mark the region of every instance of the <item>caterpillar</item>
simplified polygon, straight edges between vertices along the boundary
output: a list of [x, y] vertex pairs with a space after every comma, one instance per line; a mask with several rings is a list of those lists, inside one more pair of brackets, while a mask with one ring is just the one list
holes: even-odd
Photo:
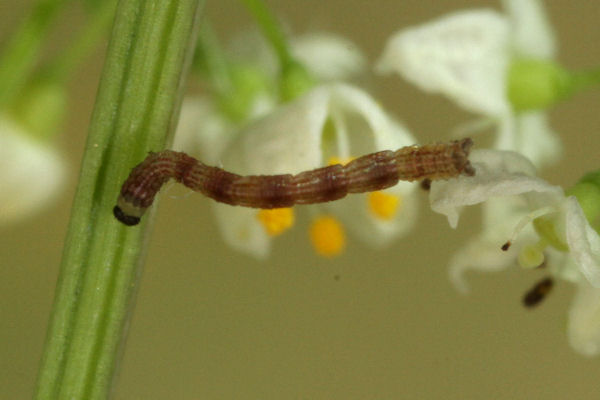
[[393, 186], [400, 180], [405, 181], [447, 179], [463, 174], [471, 176], [476, 172], [467, 158], [473, 142], [468, 138], [456, 141], [419, 146], [407, 146], [395, 151], [386, 150], [364, 155], [344, 165], [337, 164], [302, 172], [297, 174], [265, 175], [238, 175], [217, 167], [208, 166], [185, 153], [167, 150], [156, 153], [150, 152], [144, 161], [134, 167], [122, 187], [113, 214], [121, 222], [128, 226], [137, 225], [163, 184], [172, 179], [219, 202], [246, 207], [270, 209], [288, 207], [298, 204], [311, 204], [337, 200], [349, 194], [380, 190]]

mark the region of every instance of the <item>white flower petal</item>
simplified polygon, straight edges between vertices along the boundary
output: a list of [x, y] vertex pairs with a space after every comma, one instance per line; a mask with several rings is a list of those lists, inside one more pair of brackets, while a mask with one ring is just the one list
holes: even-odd
[[[220, 164], [222, 153], [237, 135], [238, 125], [228, 119], [209, 97], [200, 95], [187, 96], [182, 103], [180, 116], [172, 147], [173, 150], [182, 151], [189, 153], [210, 165]], [[242, 123], [246, 124], [251, 121], [257, 119], [271, 111], [275, 106], [272, 99], [265, 94], [257, 96], [249, 113], [248, 119]]]
[[[328, 103], [330, 96], [328, 90], [316, 89], [301, 98], [275, 111], [271, 114], [253, 123], [237, 135], [236, 139], [227, 149], [222, 156], [223, 166], [230, 171], [245, 175], [258, 174], [298, 173], [321, 165], [321, 151], [322, 130], [327, 117]], [[271, 240], [256, 217], [257, 210], [220, 204], [215, 204], [215, 213], [218, 225], [227, 243], [237, 250], [262, 258], [268, 254]]]
[[544, 250], [547, 255], [549, 271], [555, 277], [575, 284], [579, 284], [586, 279], [582, 274], [579, 266], [575, 261], [569, 252], [565, 252], [557, 250], [552, 247], [549, 247]]
[[12, 222], [32, 214], [51, 201], [57, 196], [64, 183], [66, 172], [64, 163], [55, 150], [32, 139], [16, 124], [8, 118], [0, 115], [0, 188], [0, 225]]
[[175, 135], [172, 150], [184, 151], [197, 157], [204, 162], [210, 165], [217, 164], [223, 151], [229, 143], [235, 136], [235, 126], [221, 115], [220, 111], [216, 109], [213, 102], [206, 97], [202, 96], [191, 96], [185, 98], [182, 104], [179, 122]]
[[468, 110], [489, 115], [502, 115], [511, 109], [505, 94], [505, 74], [509, 61], [509, 24], [505, 17], [493, 10], [476, 10], [459, 12], [439, 19], [419, 27], [406, 29], [394, 34], [388, 42], [378, 66], [379, 72], [396, 72], [425, 91], [442, 93], [454, 100]]
[[270, 250], [270, 243], [271, 239], [266, 232], [264, 228], [257, 219], [257, 210], [249, 208], [232, 206], [214, 202], [213, 207], [219, 228], [226, 243], [238, 251], [263, 259], [267, 256]]
[[[523, 196], [516, 195], [517, 196], [496, 197], [490, 198], [482, 204], [482, 223], [485, 236], [489, 241], [493, 241], [497, 245], [501, 245], [505, 243], [514, 232], [515, 228], [522, 218], [531, 211], [526, 200]], [[530, 232], [534, 235], [532, 227], [526, 227], [519, 236], [522, 237]]]
[[513, 246], [507, 251], [501, 251], [502, 242], [498, 242], [490, 241], [484, 234], [470, 240], [470, 241], [453, 255], [450, 261], [449, 268], [449, 276], [451, 281], [455, 286], [458, 291], [464, 294], [468, 293], [469, 288], [464, 277], [464, 273], [469, 270], [475, 270], [487, 272], [498, 271], [505, 269], [514, 263], [519, 250], [517, 246]]
[[[366, 58], [356, 45], [342, 36], [327, 32], [317, 32], [290, 37], [290, 50], [295, 59], [308, 69], [320, 83], [350, 79], [362, 72], [366, 66]], [[272, 47], [261, 33], [255, 30], [250, 30], [236, 36], [233, 41], [231, 48], [234, 58], [255, 65], [269, 76], [277, 76], [280, 66]]]
[[500, 118], [499, 123], [498, 133], [494, 147], [496, 149], [514, 151], [521, 153], [531, 161], [536, 167], [540, 168], [554, 163], [562, 156], [562, 144], [560, 139], [550, 127], [546, 113], [538, 111], [522, 113], [517, 115], [507, 114]]
[[375, 248], [382, 248], [398, 237], [404, 235], [413, 227], [417, 220], [419, 203], [415, 195], [416, 185], [408, 182], [402, 182], [392, 188], [384, 190], [384, 193], [400, 195], [400, 205], [398, 213], [390, 220], [384, 220], [373, 215], [368, 206], [368, 199], [366, 194], [352, 194], [345, 198], [332, 203], [328, 203], [324, 206], [341, 221], [349, 230], [363, 241]]
[[[323, 156], [327, 145], [323, 138], [327, 123], [332, 123], [335, 136], [326, 140], [333, 142], [330, 156], [359, 156], [371, 152], [386, 149], [395, 149], [416, 143], [414, 139], [406, 129], [386, 115], [379, 105], [366, 92], [345, 84], [329, 84], [314, 89], [297, 100], [254, 123], [241, 132], [222, 157], [224, 168], [242, 174], [262, 174], [297, 173], [325, 165], [327, 160]], [[365, 196], [352, 196], [323, 206], [357, 232], [361, 236], [379, 244], [389, 241], [393, 236], [406, 232], [414, 223], [417, 205], [413, 195], [416, 185], [405, 182], [387, 190], [402, 195], [403, 207], [397, 218], [390, 221], [382, 221], [375, 218], [369, 212]], [[219, 224], [226, 233], [229, 244], [238, 241], [234, 247], [248, 251], [255, 239], [246, 237], [246, 233], [254, 231], [263, 236], [255, 241], [263, 250], [268, 239], [261, 229], [254, 227], [258, 223], [254, 217], [248, 217], [245, 223], [232, 223], [233, 214], [220, 210], [217, 214]], [[348, 154], [339, 154], [340, 149]]]
[[529, 161], [518, 153], [493, 150], [476, 150], [471, 153], [470, 160], [476, 171], [475, 176], [471, 177], [462, 176], [450, 180], [433, 182], [430, 192], [430, 201], [432, 209], [447, 216], [451, 226], [455, 228], [458, 222], [460, 207], [481, 203], [493, 197], [505, 197], [530, 192], [539, 192], [555, 194], [563, 192], [560, 187], [554, 186], [539, 178], [530, 175], [535, 169]]
[[[352, 123], [353, 130], [345, 129], [350, 141], [349, 156], [359, 156], [376, 151], [387, 150], [395, 150], [405, 146], [414, 145], [416, 141], [406, 128], [396, 121], [389, 118], [382, 108], [366, 92], [347, 85], [334, 85], [332, 89], [332, 95], [330, 106], [332, 114], [340, 114]], [[338, 217], [345, 225], [362, 239], [372, 245], [381, 246], [386, 244], [396, 237], [405, 233], [410, 230], [416, 221], [418, 205], [414, 197], [415, 185], [407, 182], [402, 182], [386, 191], [401, 196], [401, 211], [392, 219], [387, 221], [375, 218], [369, 210], [366, 195], [351, 195], [344, 199], [324, 205], [327, 209]], [[336, 126], [336, 131], [340, 130], [340, 126]], [[341, 137], [337, 141], [345, 139]]]
[[253, 123], [238, 134], [238, 139], [232, 143], [223, 156], [223, 165], [233, 172], [244, 174], [263, 174], [298, 173], [308, 169], [315, 168], [322, 165], [321, 146], [323, 127], [327, 118], [330, 93], [324, 86], [311, 91], [297, 100], [275, 111], [271, 114]]
[[341, 36], [330, 33], [309, 33], [291, 39], [291, 50], [295, 58], [301, 63], [320, 81], [348, 80], [360, 73], [366, 68], [366, 58], [355, 44]]
[[351, 144], [351, 155], [358, 156], [381, 150], [395, 150], [401, 147], [415, 144], [416, 140], [402, 124], [390, 118], [377, 102], [365, 92], [352, 86], [343, 84], [330, 85], [331, 95], [330, 108], [331, 112], [341, 112], [348, 121], [357, 128], [349, 133]]
[[597, 356], [600, 352], [600, 289], [592, 287], [585, 282], [583, 282], [578, 285], [577, 293], [569, 311], [568, 334], [570, 343], [573, 348], [580, 353], [587, 356]]
[[556, 51], [555, 36], [541, 1], [539, 0], [503, 0], [502, 2], [510, 17], [511, 27], [513, 37], [512, 42], [513, 47], [518, 56], [533, 58], [554, 58]]
[[596, 231], [590, 226], [578, 202], [575, 197], [572, 196], [567, 199], [566, 226], [566, 236], [569, 247], [570, 253], [579, 267], [582, 273], [593, 287], [600, 288], [600, 237]]

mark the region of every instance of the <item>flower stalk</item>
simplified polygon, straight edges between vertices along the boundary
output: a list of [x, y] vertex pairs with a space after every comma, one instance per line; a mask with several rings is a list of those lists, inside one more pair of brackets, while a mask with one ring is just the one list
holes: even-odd
[[121, 0], [119, 4], [90, 127], [78, 186], [74, 202], [36, 390], [36, 399], [60, 399], [65, 398], [106, 399], [110, 393], [123, 343], [144, 256], [144, 247], [151, 218], [135, 228], [126, 228], [113, 218], [111, 210], [118, 196], [119, 187], [131, 168], [150, 151], [164, 148], [176, 123], [186, 67], [190, 62], [194, 35], [202, 0], [175, 0], [168, 2], [157, 0]]
[[278, 59], [281, 70], [281, 78], [279, 91], [281, 99], [285, 102], [291, 101], [304, 93], [315, 85], [315, 81], [306, 68], [295, 59], [290, 51], [290, 47], [281, 27], [277, 20], [262, 0], [241, 0], [254, 17], [262, 32], [272, 47]]
[[33, 7], [29, 15], [12, 36], [0, 55], [0, 106], [10, 103], [24, 85], [37, 59], [43, 40], [47, 35], [52, 23], [69, 0], [39, 0]]
[[94, 12], [89, 14], [86, 23], [74, 37], [68, 47], [46, 67], [44, 69], [43, 74], [45, 78], [57, 83], [64, 83], [72, 76], [74, 72], [86, 58], [97, 46], [101, 39], [106, 37], [111, 24], [114, 19], [117, 0], [107, 0], [102, 2], [95, 8]]

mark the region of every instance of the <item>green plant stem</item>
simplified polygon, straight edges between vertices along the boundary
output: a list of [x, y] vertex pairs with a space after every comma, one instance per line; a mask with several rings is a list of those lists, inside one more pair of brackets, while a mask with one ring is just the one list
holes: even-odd
[[592, 86], [600, 84], [600, 68], [590, 70], [586, 71], [573, 72], [571, 75], [571, 93], [574, 93], [583, 90], [587, 89]]
[[44, 77], [58, 83], [63, 83], [73, 77], [73, 73], [90, 52], [95, 48], [98, 43], [107, 33], [108, 29], [114, 18], [117, 0], [105, 0], [99, 4], [89, 16], [85, 24], [79, 33], [75, 35], [73, 40], [64, 51], [62, 51], [42, 73]]
[[291, 54], [286, 38], [277, 20], [266, 6], [262, 0], [240, 0], [245, 5], [255, 18], [265, 36], [273, 47], [276, 53], [283, 70], [295, 63], [294, 59]]
[[53, 21], [69, 0], [39, 0], [33, 7], [30, 13], [16, 31], [11, 34], [11, 38], [0, 53], [0, 107], [11, 102], [25, 83], [27, 78], [36, 62], [42, 42], [46, 36]]
[[240, 0], [253, 15], [266, 38], [273, 48], [277, 56], [281, 70], [281, 76], [278, 83], [279, 89], [279, 95], [282, 102], [288, 102], [298, 97], [314, 86], [316, 82], [306, 68], [295, 60], [290, 50], [288, 43], [279, 23], [266, 6], [263, 0]]
[[229, 64], [216, 35], [210, 24], [207, 20], [204, 20], [200, 29], [197, 48], [194, 58], [194, 65], [197, 71], [207, 76], [213, 91], [219, 96], [226, 96], [231, 94], [234, 90], [234, 86], [230, 72], [230, 68]]
[[157, 151], [164, 148], [169, 134], [176, 124], [186, 66], [191, 60], [195, 27], [201, 7], [201, 0], [120, 0], [118, 7], [90, 128], [69, 227], [36, 390], [36, 399], [106, 399], [110, 393], [124, 341], [126, 328], [143, 261], [145, 239], [151, 218], [147, 218], [139, 227], [127, 227], [115, 220], [112, 211], [122, 183], [133, 166], [143, 159], [149, 150]]

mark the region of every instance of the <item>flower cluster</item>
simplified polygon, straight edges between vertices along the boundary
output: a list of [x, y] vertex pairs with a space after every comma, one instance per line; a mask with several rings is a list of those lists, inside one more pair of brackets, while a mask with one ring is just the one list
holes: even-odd
[[[391, 36], [375, 69], [381, 73], [395, 72], [424, 91], [443, 94], [480, 118], [457, 128], [454, 133], [469, 134], [484, 126], [494, 126], [496, 134], [491, 149], [473, 151], [471, 159], [477, 175], [431, 184], [430, 199], [432, 210], [446, 215], [451, 226], [456, 227], [462, 207], [481, 203], [484, 230], [455, 254], [450, 263], [450, 278], [462, 293], [468, 290], [463, 274], [468, 269], [495, 271], [519, 264], [523, 269], [545, 266], [552, 278], [574, 282], [579, 289], [569, 316], [569, 336], [572, 346], [584, 355], [600, 354], [600, 240], [594, 223], [600, 212], [600, 180], [588, 177], [567, 192], [535, 176], [536, 169], [559, 162], [562, 150], [560, 139], [548, 124], [547, 109], [579, 88], [577, 78], [556, 63], [556, 41], [541, 0], [503, 0], [504, 13], [489, 9], [464, 10], [416, 27], [405, 28]], [[209, 96], [190, 98], [185, 102], [175, 146], [186, 151], [196, 149], [203, 160], [241, 174], [295, 173], [333, 163], [344, 163], [361, 154], [418, 143], [416, 139], [393, 117], [387, 114], [369, 94], [347, 81], [364, 71], [365, 59], [348, 41], [332, 35], [315, 35], [290, 41], [292, 58], [277, 70], [277, 58], [268, 46], [243, 46], [256, 67], [250, 79], [245, 74], [243, 95], [227, 106]], [[326, 256], [338, 255], [344, 248], [347, 229], [366, 242], [380, 246], [410, 231], [416, 217], [415, 184], [401, 183], [391, 189], [364, 195], [355, 195], [336, 202], [301, 208], [313, 220], [308, 233], [317, 253]], [[214, 204], [215, 214], [224, 239], [234, 248], [261, 258], [268, 255], [272, 239], [294, 226], [296, 209], [256, 210]], [[279, 75], [286, 93], [272, 89], [279, 85], [264, 78]], [[525, 303], [536, 303], [549, 287], [540, 285], [544, 293], [534, 293]], [[226, 110], [239, 110], [236, 119]]]
[[[556, 52], [554, 36], [540, 2], [533, 0], [503, 0], [506, 14], [487, 9], [468, 10], [455, 13], [418, 27], [401, 30], [391, 37], [378, 64], [379, 72], [396, 72], [425, 91], [444, 94], [466, 110], [479, 114], [498, 127], [494, 147], [498, 149], [517, 151], [526, 156], [538, 167], [551, 164], [560, 157], [561, 145], [556, 135], [549, 127], [545, 110], [536, 108], [543, 108], [562, 95], [562, 87], [556, 82], [564, 78], [552, 61]], [[475, 123], [461, 129], [469, 132], [483, 124]]]
[[[504, 0], [505, 15], [491, 10], [472, 10], [455, 13], [419, 27], [404, 29], [391, 38], [378, 65], [380, 71], [397, 73], [426, 91], [444, 94], [469, 111], [483, 115], [498, 126], [493, 150], [480, 150], [472, 153], [471, 160], [477, 172], [475, 177], [467, 179], [460, 177], [450, 182], [434, 182], [431, 187], [430, 200], [432, 209], [447, 216], [451, 226], [456, 227], [462, 206], [482, 204], [483, 230], [454, 255], [450, 263], [450, 278], [461, 292], [468, 290], [462, 273], [469, 269], [496, 271], [517, 264], [524, 268], [545, 266], [551, 276], [573, 282], [579, 289], [569, 315], [569, 339], [572, 346], [583, 355], [600, 354], [600, 237], [591, 224], [597, 216], [598, 182], [581, 182], [567, 196], [562, 189], [536, 177], [536, 169], [557, 162], [561, 152], [560, 140], [548, 125], [545, 109], [569, 93], [570, 76], [553, 61], [556, 50], [554, 37], [540, 0]], [[534, 305], [540, 299], [534, 296], [524, 299], [526, 304]]]
[[[462, 274], [467, 270], [497, 271], [518, 263], [523, 269], [545, 266], [553, 277], [568, 280], [578, 285], [578, 295], [571, 308], [569, 323], [569, 336], [572, 346], [582, 354], [593, 355], [600, 353], [600, 236], [588, 221], [588, 217], [596, 217], [597, 213], [587, 216], [575, 196], [566, 196], [562, 188], [550, 184], [535, 176], [535, 168], [528, 159], [514, 152], [491, 150], [473, 151], [471, 160], [477, 171], [476, 177], [469, 179], [459, 178], [454, 182], [437, 182], [432, 185], [430, 198], [432, 209], [447, 216], [451, 227], [457, 227], [460, 207], [483, 203], [483, 231], [455, 254], [450, 263], [450, 275], [457, 288], [465, 293], [468, 289]], [[585, 296], [586, 302], [580, 301]]]
[[[331, 83], [316, 88], [243, 130], [238, 138], [221, 156], [222, 163], [230, 171], [248, 174], [296, 173], [332, 163], [343, 162], [364, 154], [381, 150], [398, 148], [416, 143], [414, 139], [400, 124], [389, 118], [371, 97], [356, 87], [339, 83]], [[302, 208], [315, 219], [310, 235], [317, 251], [324, 255], [336, 255], [343, 249], [344, 236], [342, 224], [350, 228], [359, 236], [373, 244], [384, 244], [394, 236], [405, 232], [411, 227], [416, 204], [412, 196], [415, 186], [405, 182], [384, 191], [361, 195], [354, 195], [332, 203]], [[259, 211], [215, 204], [216, 215], [225, 238], [235, 248], [261, 256], [266, 255], [271, 238], [283, 232], [291, 223], [285, 224], [279, 229], [269, 228], [267, 224], [273, 217], [280, 217], [280, 210]], [[285, 211], [288, 222], [293, 212]], [[324, 235], [318, 227], [330, 233]]]
[[[184, 103], [174, 148], [194, 153], [207, 163], [222, 166], [228, 170], [242, 174], [262, 174], [295, 173], [335, 163], [345, 163], [356, 157], [372, 152], [399, 148], [417, 143], [413, 136], [397, 121], [386, 113], [368, 93], [352, 84], [342, 83], [362, 73], [365, 64], [364, 57], [351, 42], [337, 36], [325, 33], [302, 36], [291, 40], [291, 52], [305, 67], [318, 83], [289, 102], [282, 105], [272, 83], [256, 87], [245, 118], [236, 121], [219, 109], [219, 105], [210, 96], [191, 96]], [[374, 246], [381, 246], [408, 231], [414, 223], [416, 212], [415, 185], [404, 182], [390, 189], [368, 194], [351, 196], [331, 204], [302, 207], [302, 211], [311, 218], [309, 238], [318, 254], [328, 257], [340, 254], [345, 248], [347, 229]], [[261, 258], [268, 255], [272, 239], [284, 233], [295, 224], [295, 209], [257, 210], [213, 204], [218, 225], [226, 242], [236, 249]], [[255, 41], [244, 46], [249, 58], [261, 53], [263, 58], [251, 61], [255, 71], [268, 71], [269, 76], [275, 76], [274, 57], [262, 42]]]

